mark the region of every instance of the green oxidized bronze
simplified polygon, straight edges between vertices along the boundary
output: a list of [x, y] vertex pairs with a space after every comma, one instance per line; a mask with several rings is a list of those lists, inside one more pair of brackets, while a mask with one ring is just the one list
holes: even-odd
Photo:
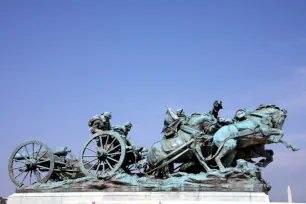
[[[266, 144], [281, 143], [295, 151], [299, 149], [283, 140], [284, 135], [282, 128], [288, 112], [274, 105], [261, 105], [254, 110], [239, 109], [233, 119], [220, 118], [218, 113], [222, 106], [222, 102], [215, 101], [212, 110], [207, 113], [194, 113], [187, 116], [182, 109], [174, 111], [167, 107], [162, 139], [153, 144], [151, 148], [137, 147], [133, 144], [128, 134], [132, 127], [132, 122], [127, 122], [123, 125], [111, 126], [110, 121], [113, 115], [109, 112], [105, 112], [90, 119], [88, 124], [92, 136], [84, 145], [80, 153], [80, 160], [76, 159], [67, 147], [51, 149], [43, 143], [35, 140], [23, 143], [17, 147], [10, 157], [8, 169], [10, 177], [19, 189], [37, 189], [51, 191], [50, 189], [74, 187], [81, 185], [83, 189], [117, 189], [126, 190], [128, 185], [133, 191], [146, 189], [157, 190], [168, 190], [175, 189], [179, 190], [194, 189], [206, 190], [235, 189], [238, 183], [241, 191], [268, 191], [271, 186], [260, 177], [260, 168], [265, 167], [273, 160], [273, 151], [264, 148]], [[252, 159], [259, 157], [265, 158], [256, 163], [257, 168], [249, 168], [247, 163], [254, 163]]]

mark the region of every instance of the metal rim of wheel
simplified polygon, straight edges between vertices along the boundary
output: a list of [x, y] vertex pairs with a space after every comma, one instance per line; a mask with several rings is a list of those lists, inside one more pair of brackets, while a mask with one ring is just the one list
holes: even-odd
[[108, 173], [113, 173], [117, 171], [121, 167], [124, 162], [126, 154], [126, 146], [125, 142], [120, 134], [116, 132], [112, 131], [104, 131], [101, 133], [97, 133], [92, 136], [85, 144], [80, 154], [80, 168], [83, 173], [88, 176], [102, 176]]
[[51, 150], [47, 145], [40, 141], [36, 140], [32, 140], [24, 142], [17, 147], [10, 156], [9, 161], [8, 167], [9, 175], [13, 183], [18, 187], [27, 186], [37, 183], [44, 183], [48, 181], [51, 176], [53, 172], [55, 163], [54, 160], [54, 156]]

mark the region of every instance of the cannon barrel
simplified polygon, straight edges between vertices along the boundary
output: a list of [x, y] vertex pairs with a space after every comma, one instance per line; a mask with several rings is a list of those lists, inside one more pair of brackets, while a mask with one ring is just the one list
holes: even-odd
[[57, 156], [65, 156], [70, 152], [72, 151], [67, 147], [66, 146], [64, 147], [57, 147], [53, 149], [51, 149], [52, 153]]
[[[70, 152], [72, 151], [67, 147], [56, 147], [58, 148], [51, 149], [52, 153], [57, 156], [65, 156]], [[25, 153], [17, 153], [14, 158], [14, 159], [19, 160], [29, 159], [33, 156], [33, 152], [28, 152], [30, 153], [23, 152]], [[39, 157], [38, 155], [37, 157], [38, 152], [34, 152], [34, 158]], [[46, 152], [40, 152], [39, 155], [42, 155]]]

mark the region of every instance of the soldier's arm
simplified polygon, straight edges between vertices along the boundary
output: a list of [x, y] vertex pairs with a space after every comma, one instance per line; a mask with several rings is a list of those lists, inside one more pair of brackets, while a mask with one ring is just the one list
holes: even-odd
[[218, 122], [225, 125], [234, 123], [233, 119], [227, 118], [218, 118]]
[[103, 123], [102, 120], [98, 119], [94, 121], [92, 125], [93, 128], [101, 129], [103, 127]]
[[195, 134], [199, 134], [202, 132], [197, 130], [196, 130], [186, 125], [181, 125], [180, 128], [181, 130], [192, 135]]

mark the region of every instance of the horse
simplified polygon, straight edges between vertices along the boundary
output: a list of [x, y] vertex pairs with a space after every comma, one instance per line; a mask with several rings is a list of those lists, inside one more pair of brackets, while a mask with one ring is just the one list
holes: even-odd
[[[282, 128], [287, 116], [287, 111], [283, 110], [278, 107], [274, 105], [261, 105], [253, 111], [246, 111], [246, 117], [244, 120], [236, 122], [232, 124], [224, 126], [217, 130], [213, 137], [213, 144], [217, 146], [218, 148], [217, 152], [211, 157], [206, 160], [209, 161], [214, 159], [218, 166], [221, 172], [227, 171], [225, 167], [230, 167], [236, 156], [238, 150], [257, 146], [261, 148], [259, 152], [258, 156], [268, 157], [268, 163], [272, 161], [273, 152], [265, 150], [264, 147], [265, 144], [277, 143], [279, 142], [284, 144], [288, 147], [295, 151], [297, 148], [282, 140], [283, 134]], [[266, 166], [267, 163], [262, 163], [262, 166]]]
[[[270, 163], [273, 161], [273, 157], [274, 153], [273, 150], [269, 149], [265, 149], [265, 144], [258, 144], [256, 145], [252, 145], [248, 147], [240, 149], [238, 147], [237, 152], [234, 161], [233, 161], [231, 166], [236, 166], [236, 162], [238, 159], [242, 159], [246, 161], [251, 163], [255, 163], [256, 166], [261, 167], [265, 167]], [[251, 159], [257, 158], [263, 157], [263, 159], [262, 159], [256, 163]]]
[[[173, 171], [173, 163], [185, 163], [191, 161], [198, 160], [202, 166], [207, 171], [212, 171], [206, 163], [205, 159], [202, 153], [204, 147], [201, 142], [209, 140], [212, 140], [212, 136], [217, 129], [216, 127], [217, 121], [213, 115], [204, 113], [205, 114], [194, 113], [189, 117], [183, 119], [178, 117], [170, 108], [168, 108], [165, 121], [164, 123], [165, 125], [163, 132], [168, 132], [165, 130], [171, 126], [171, 137], [165, 137], [161, 140], [154, 143], [147, 153], [147, 162], [149, 166], [148, 171], [157, 167], [163, 161], [169, 160], [168, 155], [169, 154], [174, 151], [185, 145], [193, 139], [195, 140], [190, 146], [190, 151], [186, 152], [174, 160], [173, 160], [171, 164], [165, 166], [165, 167], [155, 171], [155, 175], [159, 177], [168, 177]], [[178, 155], [184, 151], [184, 147], [175, 153]], [[207, 133], [210, 137], [205, 137]]]

